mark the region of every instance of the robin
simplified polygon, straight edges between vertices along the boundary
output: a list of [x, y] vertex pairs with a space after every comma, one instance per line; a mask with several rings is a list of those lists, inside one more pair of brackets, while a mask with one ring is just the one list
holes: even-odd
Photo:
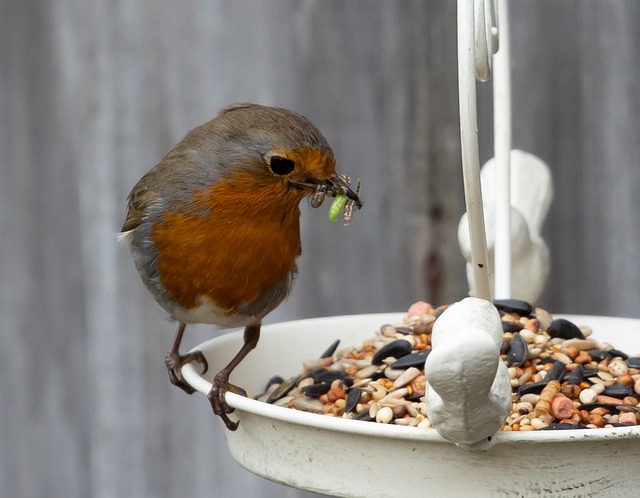
[[140, 179], [128, 196], [128, 210], [121, 236], [128, 244], [138, 271], [144, 283], [159, 305], [178, 321], [178, 328], [165, 360], [171, 383], [191, 394], [194, 390], [183, 378], [180, 367], [189, 362], [200, 362], [205, 372], [208, 364], [200, 351], [179, 354], [180, 345], [187, 323], [209, 323], [224, 328], [245, 326], [243, 346], [228, 364], [215, 376], [208, 397], [214, 413], [222, 419], [228, 429], [235, 430], [238, 424], [226, 416], [234, 410], [226, 404], [225, 393], [231, 391], [246, 395], [244, 390], [229, 383], [230, 373], [258, 343], [262, 319], [287, 297], [297, 272], [296, 259], [301, 253], [299, 221], [299, 202], [307, 196], [313, 207], [319, 206], [325, 196], [349, 198], [344, 217], [363, 205], [357, 193], [350, 189], [348, 177], [337, 174], [333, 152], [321, 132], [305, 117], [286, 109], [243, 103], [224, 108], [210, 121], [192, 130], [152, 169]]

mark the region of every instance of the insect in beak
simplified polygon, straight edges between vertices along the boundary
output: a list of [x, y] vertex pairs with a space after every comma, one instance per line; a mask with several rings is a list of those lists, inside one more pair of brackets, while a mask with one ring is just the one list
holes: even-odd
[[364, 202], [360, 199], [361, 183], [358, 179], [355, 191], [350, 188], [351, 180], [347, 175], [336, 175], [328, 179], [324, 180], [318, 183], [312, 196], [310, 201], [310, 205], [315, 208], [319, 207], [327, 196], [334, 197], [334, 201], [330, 209], [330, 218], [333, 222], [339, 211], [343, 211], [343, 224], [348, 225], [352, 219], [355, 208], [361, 209]]
[[361, 183], [360, 179], [358, 179], [355, 192], [354, 192], [348, 187], [345, 194], [350, 199], [347, 203], [343, 212], [343, 224], [347, 225], [351, 222], [354, 212], [355, 207], [361, 209], [363, 205], [363, 202], [360, 198], [361, 187]]

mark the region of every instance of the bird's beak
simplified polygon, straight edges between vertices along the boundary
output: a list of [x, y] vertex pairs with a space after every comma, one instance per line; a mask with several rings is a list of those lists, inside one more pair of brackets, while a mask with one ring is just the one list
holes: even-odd
[[335, 174], [329, 179], [322, 180], [319, 184], [323, 186], [326, 191], [326, 194], [334, 197], [337, 195], [346, 195], [350, 201], [352, 201], [358, 209], [362, 209], [363, 203], [360, 197], [360, 180], [358, 180], [355, 192], [350, 188], [350, 180], [347, 176]]
[[288, 180], [289, 185], [301, 190], [308, 190], [311, 197], [311, 206], [315, 208], [319, 207], [326, 196], [335, 197], [339, 195], [345, 195], [352, 206], [351, 211], [355, 207], [360, 210], [363, 206], [363, 202], [360, 197], [361, 184], [359, 179], [357, 182], [355, 191], [350, 187], [351, 181], [349, 177], [345, 175], [335, 174], [327, 179], [308, 178], [303, 181]]

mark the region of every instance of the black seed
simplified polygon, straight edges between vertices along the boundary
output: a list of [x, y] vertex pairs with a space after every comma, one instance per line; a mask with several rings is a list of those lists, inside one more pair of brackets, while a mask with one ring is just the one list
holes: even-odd
[[612, 426], [617, 427], [631, 427], [631, 426], [635, 427], [636, 425], [637, 424], [626, 423], [622, 423], [616, 422], [614, 423], [610, 423]]
[[550, 381], [555, 380], [561, 382], [566, 372], [566, 368], [565, 364], [559, 361], [555, 361], [552, 367], [548, 370], [544, 380], [545, 383], [549, 383]]
[[369, 421], [373, 421], [376, 419], [371, 417], [370, 418], [369, 412], [368, 410], [364, 410], [364, 411], [354, 417], [353, 416], [353, 420]]
[[354, 385], [355, 377], [351, 375], [348, 375], [343, 378], [343, 382], [346, 387], [349, 388]]
[[603, 408], [607, 409], [611, 414], [620, 412], [619, 405], [608, 403], [600, 403], [594, 402], [596, 403], [591, 403], [583, 404], [578, 406], [578, 410], [583, 410], [590, 411], [596, 408]]
[[640, 369], [640, 357], [631, 357], [626, 360], [626, 361], [629, 368], [633, 368]]
[[530, 316], [533, 312], [533, 308], [531, 304], [527, 302], [522, 300], [510, 299], [498, 299], [493, 302], [497, 309], [502, 311], [506, 313], [515, 313], [521, 316], [526, 317]]
[[314, 382], [318, 382], [318, 377], [328, 371], [326, 368], [321, 367], [313, 370], [304, 375], [304, 378], [310, 378], [314, 380]]
[[626, 353], [616, 349], [612, 349], [607, 352], [612, 356], [610, 357], [619, 357], [623, 359], [623, 360], [627, 360], [629, 357]]
[[387, 323], [380, 326], [379, 330], [381, 334], [384, 334], [385, 329], [389, 327], [393, 328], [395, 331], [395, 326], [392, 325]]
[[503, 339], [500, 345], [500, 355], [506, 355], [508, 352], [510, 347], [510, 343], [507, 341]]
[[306, 395], [312, 397], [317, 398], [323, 394], [327, 393], [331, 387], [331, 383], [320, 383], [318, 384], [312, 384], [301, 388], [302, 392]]
[[281, 376], [276, 375], [276, 376], [271, 377], [267, 382], [264, 392], [265, 392], [274, 384], [281, 384], [285, 381], [284, 380]]
[[518, 333], [513, 336], [510, 342], [510, 347], [507, 356], [507, 361], [509, 366], [521, 366], [527, 360], [528, 356], [528, 349], [525, 341]]
[[578, 326], [568, 320], [561, 318], [557, 318], [552, 321], [547, 330], [547, 333], [553, 338], [557, 338], [570, 339], [574, 338], [581, 339], [585, 339], [585, 338]]
[[538, 364], [540, 365], [544, 365], [550, 363], [555, 363], [553, 362], [557, 361], [552, 358], [541, 358], [543, 359], [538, 359]]
[[328, 358], [332, 356], [335, 352], [337, 348], [340, 343], [340, 339], [336, 339], [322, 354], [319, 358]]
[[338, 379], [343, 380], [347, 377], [347, 373], [342, 370], [327, 370], [323, 372], [316, 375], [314, 379], [316, 383], [326, 382], [330, 383]]
[[267, 400], [267, 403], [272, 403], [280, 399], [290, 392], [294, 388], [297, 383], [299, 379], [298, 377], [291, 377], [280, 384], [280, 386], [271, 394]]
[[330, 383], [321, 383], [319, 384], [313, 384], [306, 386], [302, 387], [301, 390], [305, 395], [316, 398], [328, 392], [330, 388]]
[[640, 413], [640, 406], [622, 405], [617, 405], [617, 408], [622, 412], [629, 412]]
[[622, 384], [612, 384], [614, 385], [607, 386], [603, 392], [603, 394], [609, 396], [622, 399], [622, 398], [633, 395], [633, 389], [629, 386]]
[[595, 350], [595, 349], [588, 352], [592, 359], [598, 362], [600, 362], [606, 359], [611, 359], [611, 355], [607, 351], [599, 350]]
[[518, 332], [522, 330], [523, 326], [520, 322], [508, 321], [503, 321], [505, 320], [501, 321], [502, 327], [503, 332]]
[[541, 428], [540, 430], [566, 430], [583, 429], [587, 429], [589, 428], [583, 425], [575, 425], [568, 423], [559, 423], [553, 425]]
[[406, 369], [412, 367], [423, 368], [425, 363], [426, 359], [431, 351], [429, 348], [424, 350], [418, 351], [404, 356], [390, 365], [390, 368], [399, 369]]
[[380, 370], [378, 370], [371, 374], [369, 378], [370, 378], [374, 381], [385, 377], [384, 371]]
[[541, 382], [537, 382], [523, 385], [518, 388], [518, 396], [522, 396], [526, 394], [539, 394], [544, 388], [547, 384], [543, 381]]
[[396, 327], [395, 328], [397, 333], [399, 333], [405, 335], [413, 335], [414, 333], [414, 329], [410, 327], [400, 326]]
[[430, 321], [428, 322], [422, 322], [416, 323], [413, 327], [413, 334], [415, 335], [426, 334], [430, 334], [432, 331], [434, 323], [434, 321]]
[[578, 385], [583, 381], [584, 377], [584, 369], [582, 365], [578, 364], [569, 374], [566, 378], [570, 384], [574, 385]]
[[350, 389], [346, 399], [345, 408], [345, 412], [351, 412], [356, 409], [357, 405], [360, 401], [363, 390], [359, 388]]
[[410, 395], [406, 396], [406, 398], [405, 399], [410, 402], [420, 402], [422, 397], [424, 396], [424, 393], [416, 392], [414, 392]]
[[599, 371], [595, 369], [589, 368], [584, 368], [583, 371], [583, 377], [585, 378], [589, 378], [593, 377], [598, 376]]
[[386, 357], [400, 358], [411, 353], [412, 349], [411, 343], [403, 339], [399, 339], [388, 343], [375, 353], [371, 362], [374, 365], [381, 365]]

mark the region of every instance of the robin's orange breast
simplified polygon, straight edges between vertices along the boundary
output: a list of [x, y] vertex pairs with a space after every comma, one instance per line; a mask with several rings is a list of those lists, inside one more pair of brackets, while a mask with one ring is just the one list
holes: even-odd
[[299, 215], [299, 203], [304, 194], [277, 182], [257, 186], [249, 174], [236, 174], [231, 180], [221, 182], [195, 195], [192, 208], [164, 214], [161, 221], [156, 222], [151, 231], [151, 237], [159, 255], [157, 267], [162, 284], [175, 301], [186, 310], [196, 307], [202, 297], [208, 298], [216, 305], [232, 314], [244, 303], [250, 302], [269, 290], [288, 275], [300, 250]]

